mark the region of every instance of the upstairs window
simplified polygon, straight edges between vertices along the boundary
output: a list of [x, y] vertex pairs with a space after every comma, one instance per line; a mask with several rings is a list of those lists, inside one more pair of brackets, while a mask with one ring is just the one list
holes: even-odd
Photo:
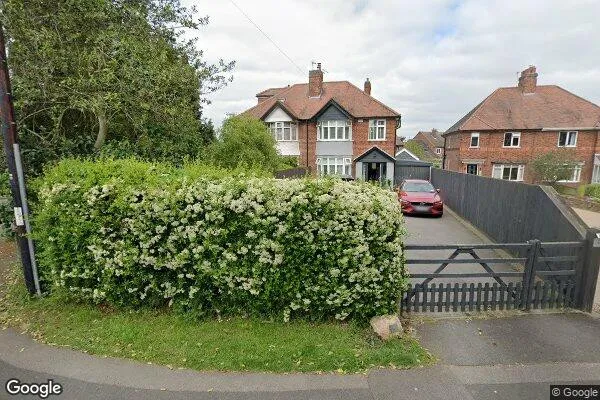
[[338, 120], [328, 120], [326, 121], [322, 121], [318, 124], [317, 131], [317, 139], [321, 141], [346, 141], [351, 140], [351, 125], [350, 121]]
[[471, 133], [470, 143], [470, 147], [473, 148], [478, 148], [479, 146], [479, 133]]
[[520, 138], [521, 134], [518, 132], [506, 132], [504, 136], [504, 140], [503, 147], [520, 147]]
[[369, 140], [385, 140], [386, 134], [386, 120], [369, 120]]
[[438, 148], [440, 147], [436, 148], [436, 154], [441, 155], [442, 153], [442, 148]]
[[576, 147], [577, 139], [577, 131], [561, 131], [559, 132], [558, 141], [558, 147]]
[[279, 142], [284, 141], [298, 141], [297, 130], [297, 125], [292, 122], [271, 122], [267, 124], [269, 129], [275, 140]]

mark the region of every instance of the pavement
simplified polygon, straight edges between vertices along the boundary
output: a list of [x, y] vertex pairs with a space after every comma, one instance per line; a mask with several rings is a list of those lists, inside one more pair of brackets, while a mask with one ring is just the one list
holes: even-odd
[[[63, 389], [60, 399], [299, 399], [411, 399], [416, 400], [457, 399], [549, 399], [550, 384], [600, 384], [600, 318], [582, 313], [563, 314], [526, 314], [500, 318], [476, 318], [462, 317], [420, 321], [415, 327], [418, 338], [440, 361], [436, 365], [408, 370], [375, 369], [366, 374], [343, 375], [329, 374], [284, 374], [200, 372], [182, 369], [177, 370], [115, 358], [99, 358], [65, 348], [52, 347], [35, 342], [29, 337], [10, 329], [0, 330], [0, 380], [3, 384], [13, 377], [25, 382], [43, 383], [50, 379], [62, 385]], [[0, 388], [0, 399], [31, 398], [10, 396]]]

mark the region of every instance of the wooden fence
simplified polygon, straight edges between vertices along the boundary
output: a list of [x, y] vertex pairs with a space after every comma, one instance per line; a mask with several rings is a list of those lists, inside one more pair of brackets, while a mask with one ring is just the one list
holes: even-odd
[[[484, 244], [460, 245], [406, 245], [403, 250], [411, 251], [453, 250], [448, 258], [410, 258], [406, 260], [407, 266], [440, 265], [432, 272], [427, 273], [415, 272], [410, 275], [412, 280], [425, 279], [421, 282], [409, 284], [400, 301], [400, 312], [471, 311], [552, 308], [577, 307], [578, 293], [580, 289], [578, 276], [584, 262], [583, 251], [579, 251], [577, 255], [572, 255], [571, 250], [576, 249], [583, 250], [586, 245], [585, 241], [565, 242], [543, 242], [533, 240], [526, 243]], [[479, 272], [442, 272], [449, 267], [467, 264], [478, 265], [483, 269]], [[526, 257], [514, 256], [507, 253], [498, 253], [493, 256], [480, 257], [481, 250], [518, 250]], [[473, 281], [469, 282], [430, 283], [433, 279], [454, 280], [466, 278]], [[504, 271], [493, 270], [492, 265], [503, 265]], [[546, 256], [545, 252], [551, 248], [554, 252], [552, 256]], [[476, 279], [489, 282], [472, 282]], [[469, 257], [458, 258], [461, 254]]]

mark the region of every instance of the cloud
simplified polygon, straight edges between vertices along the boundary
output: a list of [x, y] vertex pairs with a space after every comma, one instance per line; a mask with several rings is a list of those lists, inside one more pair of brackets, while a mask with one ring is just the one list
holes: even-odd
[[219, 126], [226, 113], [238, 113], [256, 104], [255, 94], [267, 88], [307, 81], [311, 61], [322, 61], [326, 80], [348, 80], [360, 87], [367, 76], [372, 80], [372, 95], [402, 114], [401, 134], [410, 137], [420, 130], [435, 128], [445, 130], [497, 87], [516, 85], [518, 72], [532, 63], [538, 67], [538, 84], [556, 84], [600, 105], [600, 48], [597, 44], [600, 33], [597, 17], [600, 13], [600, 2], [552, 0], [521, 1], [445, 0], [326, 0], [235, 0], [238, 5], [284, 50], [304, 72], [300, 72], [227, 0], [213, 0], [196, 3], [200, 15], [210, 15], [210, 24], [196, 33], [208, 60], [237, 60], [233, 83], [209, 97], [212, 102], [203, 112]]

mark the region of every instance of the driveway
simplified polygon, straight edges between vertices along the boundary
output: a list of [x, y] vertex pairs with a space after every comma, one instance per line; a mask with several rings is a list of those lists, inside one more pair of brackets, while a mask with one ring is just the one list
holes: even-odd
[[[446, 208], [442, 218], [434, 218], [426, 216], [408, 216], [404, 218], [407, 231], [406, 244], [422, 245], [427, 244], [472, 244], [493, 243], [486, 236], [467, 222], [459, 218], [450, 210]], [[407, 259], [446, 259], [452, 254], [453, 250], [407, 250]], [[485, 271], [481, 265], [476, 263], [470, 264], [450, 264], [444, 269], [443, 273], [465, 273], [470, 272], [481, 273]], [[496, 281], [492, 278], [435, 278], [431, 283], [487, 283], [491, 284]], [[439, 264], [415, 264], [407, 266], [410, 273], [429, 273], [435, 271]], [[513, 272], [522, 270], [522, 266], [518, 264], [506, 264], [492, 264], [488, 265], [496, 272]], [[506, 258], [511, 256], [505, 252], [492, 250], [481, 250], [477, 249], [476, 254], [482, 258]], [[506, 282], [520, 282], [521, 278], [502, 278]], [[473, 258], [469, 255], [462, 254], [455, 258]], [[424, 279], [412, 279], [412, 283], [419, 283]]]

